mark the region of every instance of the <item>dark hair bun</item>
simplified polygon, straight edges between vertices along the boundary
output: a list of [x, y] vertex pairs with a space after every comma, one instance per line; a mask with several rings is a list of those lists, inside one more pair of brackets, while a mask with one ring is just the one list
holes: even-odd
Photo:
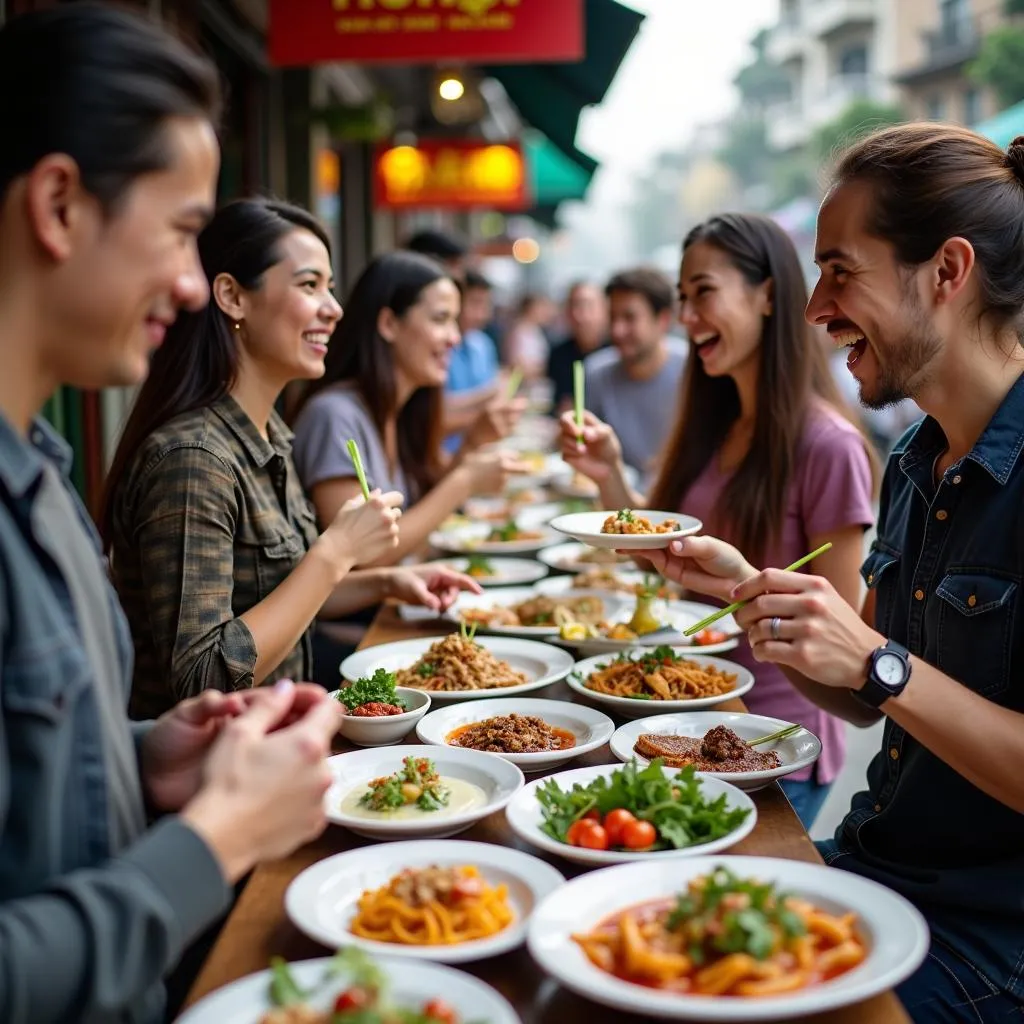
[[1007, 165], [1013, 172], [1019, 181], [1024, 185], [1024, 135], [1020, 135], [1013, 139], [1009, 145], [1006, 156], [1006, 161]]

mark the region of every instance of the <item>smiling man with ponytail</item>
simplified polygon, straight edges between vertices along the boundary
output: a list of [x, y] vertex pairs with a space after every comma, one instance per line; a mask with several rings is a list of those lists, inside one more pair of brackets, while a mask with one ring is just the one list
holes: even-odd
[[882, 748], [868, 769], [867, 785], [822, 853], [829, 864], [873, 878], [906, 895], [925, 913], [933, 935], [928, 959], [898, 993], [917, 1024], [1021, 1020], [1024, 1008], [1024, 487], [1024, 137], [1006, 151], [968, 130], [948, 125], [912, 124], [887, 129], [856, 144], [842, 156], [819, 215], [816, 248], [820, 276], [806, 314], [844, 348], [864, 404], [878, 409], [909, 396], [928, 414], [897, 443], [884, 476], [877, 537], [861, 571], [869, 594], [858, 612], [823, 578], [771, 569], [758, 573], [735, 548], [711, 538], [694, 538], [650, 558], [657, 566], [692, 589], [751, 602], [736, 615], [758, 660], [778, 664], [801, 691], [829, 711], [861, 726], [886, 718]]

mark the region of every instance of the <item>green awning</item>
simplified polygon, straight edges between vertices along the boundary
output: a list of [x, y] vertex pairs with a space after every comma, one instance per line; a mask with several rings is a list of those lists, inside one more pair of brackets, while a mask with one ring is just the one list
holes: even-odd
[[554, 206], [568, 200], [580, 200], [584, 198], [594, 172], [589, 160], [585, 165], [569, 158], [543, 134], [535, 130], [528, 130], [524, 135], [522, 141], [530, 178], [530, 193], [537, 207]]
[[613, 0], [585, 0], [585, 57], [577, 63], [544, 63], [528, 65], [496, 65], [485, 68], [486, 73], [500, 81], [523, 120], [542, 132], [569, 159], [592, 174], [598, 163], [575, 147], [575, 140], [580, 113], [584, 107], [602, 102], [644, 19], [644, 15]]
[[1010, 107], [991, 118], [975, 126], [975, 131], [991, 140], [1004, 149], [1019, 135], [1024, 135], [1024, 101]]

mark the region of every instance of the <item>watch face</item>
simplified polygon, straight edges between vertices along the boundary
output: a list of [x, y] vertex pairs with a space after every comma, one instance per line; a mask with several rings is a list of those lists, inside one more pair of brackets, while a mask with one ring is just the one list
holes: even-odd
[[893, 686], [901, 684], [904, 680], [906, 671], [903, 660], [895, 654], [889, 653], [881, 653], [875, 663], [874, 672], [879, 681], [886, 685]]

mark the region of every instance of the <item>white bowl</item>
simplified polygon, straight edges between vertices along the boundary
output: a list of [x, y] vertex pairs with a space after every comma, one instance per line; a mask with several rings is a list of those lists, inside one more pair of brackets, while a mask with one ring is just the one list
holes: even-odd
[[[528, 947], [536, 962], [560, 983], [596, 1003], [650, 1018], [711, 1022], [785, 1021], [854, 1004], [891, 989], [911, 975], [926, 957], [929, 941], [928, 928], [920, 912], [901, 896], [879, 884], [849, 872], [805, 862], [750, 856], [712, 856], [650, 863], [632, 863], [586, 873], [559, 888], [535, 911], [529, 926]], [[616, 978], [593, 965], [571, 936], [589, 931], [618, 911], [684, 891], [692, 878], [709, 873], [721, 864], [739, 875], [776, 883], [783, 891], [804, 898], [830, 912], [855, 911], [870, 950], [864, 962], [836, 979], [796, 991], [762, 998], [695, 996], [653, 989]]]
[[[514, 764], [478, 751], [451, 747], [409, 745], [397, 750], [366, 750], [335, 755], [327, 759], [334, 780], [325, 797], [325, 810], [329, 820], [367, 838], [382, 840], [422, 838], [441, 838], [458, 834], [489, 815], [501, 810], [524, 784], [523, 773]], [[486, 801], [483, 805], [455, 814], [447, 814], [444, 810], [423, 814], [422, 818], [411, 820], [380, 818], [370, 819], [347, 813], [341, 806], [343, 800], [355, 789], [362, 789], [372, 780], [393, 774], [401, 768], [405, 757], [423, 757], [431, 760], [442, 777], [461, 779], [483, 789]]]
[[[430, 708], [431, 702], [429, 692], [405, 687], [396, 687], [395, 691], [409, 710], [400, 715], [376, 717], [362, 717], [346, 713], [339, 728], [341, 735], [358, 746], [371, 747], [397, 744], [410, 733]], [[329, 695], [336, 700], [341, 691], [336, 689]]]
[[[285, 894], [285, 909], [292, 923], [310, 937], [331, 949], [343, 945], [356, 945], [375, 955], [389, 955], [454, 963], [480, 960], [518, 947], [525, 940], [528, 919], [540, 902], [564, 883], [564, 877], [555, 868], [528, 854], [493, 844], [446, 839], [412, 841], [366, 847], [323, 859], [298, 875]], [[494, 936], [453, 945], [427, 946], [401, 945], [360, 938], [348, 930], [364, 890], [380, 888], [405, 869], [432, 867], [471, 865], [478, 867], [484, 880], [491, 885], [505, 884], [508, 888], [508, 899], [515, 916], [511, 924]]]
[[[593, 850], [562, 843], [542, 830], [543, 818], [541, 806], [536, 795], [538, 787], [553, 779], [563, 791], [569, 792], [575, 784], [586, 786], [599, 777], [609, 777], [620, 768], [614, 764], [566, 771], [547, 778], [532, 781], [519, 791], [506, 807], [506, 816], [511, 829], [527, 843], [544, 851], [587, 866], [606, 865], [635, 861], [652, 862], [710, 854], [728, 849], [738, 843], [752, 832], [757, 820], [756, 808], [751, 798], [731, 784], [712, 778], [703, 778], [700, 783], [701, 793], [711, 801], [724, 794], [728, 809], [741, 808], [749, 812], [743, 823], [727, 835], [712, 841], [684, 848], [650, 852], [615, 850]], [[666, 769], [666, 774], [677, 774], [671, 769]]]
[[[658, 715], [633, 721], [617, 729], [611, 740], [611, 750], [619, 760], [626, 761], [635, 758], [642, 764], [650, 763], [632, 749], [641, 734], [677, 735], [698, 738], [717, 725], [723, 725], [733, 730], [740, 738], [749, 740], [768, 735], [793, 724], [783, 720], [746, 713], [705, 711], [701, 712]], [[728, 781], [739, 788], [749, 792], [763, 788], [774, 780], [783, 778], [813, 764], [821, 754], [820, 739], [804, 728], [778, 742], [757, 748], [762, 751], [774, 750], [782, 763], [779, 768], [747, 772], [702, 772], [698, 774]]]
[[551, 726], [572, 732], [576, 737], [576, 745], [569, 749], [531, 753], [494, 753], [490, 755], [508, 760], [526, 772], [544, 771], [598, 748], [608, 742], [615, 729], [614, 724], [607, 715], [582, 705], [556, 700], [510, 698], [492, 700], [482, 704], [457, 704], [438, 709], [419, 722], [416, 735], [425, 743], [446, 747], [448, 734], [461, 726], [512, 713], [540, 717]]
[[647, 518], [655, 527], [669, 519], [675, 520], [679, 525], [678, 529], [663, 533], [639, 534], [612, 534], [602, 532], [602, 526], [608, 518], [618, 515], [617, 510], [598, 511], [577, 513], [560, 516], [551, 521], [551, 528], [590, 546], [621, 551], [625, 550], [638, 551], [665, 548], [672, 542], [699, 532], [703, 527], [702, 522], [694, 517], [676, 513], [635, 509], [636, 518]]
[[[491, 986], [463, 972], [435, 963], [410, 961], [393, 955], [374, 959], [388, 979], [390, 995], [397, 1006], [417, 1011], [428, 1001], [441, 997], [455, 1009], [462, 1021], [486, 1021], [490, 1024], [520, 1024], [520, 1019], [510, 1004]], [[178, 1018], [178, 1024], [254, 1024], [273, 1008], [269, 998], [271, 971], [266, 970], [244, 977], [209, 994]], [[314, 1009], [327, 1012], [341, 993], [351, 986], [352, 978], [346, 973], [336, 974], [334, 958], [319, 958], [291, 963], [289, 968], [297, 984], [305, 990], [317, 992], [308, 1002]]]
[[[692, 710], [711, 707], [741, 696], [749, 691], [754, 685], [754, 675], [744, 667], [727, 660], [694, 653], [694, 649], [686, 647], [672, 647], [674, 653], [690, 661], [736, 675], [734, 689], [722, 694], [685, 700], [663, 700], [631, 698], [599, 693], [589, 689], [583, 683], [594, 672], [608, 665], [615, 659], [610, 655], [601, 655], [578, 662], [567, 680], [569, 687], [582, 696], [606, 706], [621, 716], [629, 718], [646, 718], [654, 714], [666, 714], [677, 711]], [[634, 656], [639, 656], [649, 652], [630, 648], [626, 653]]]
[[[475, 642], [526, 676], [527, 682], [510, 687], [456, 691], [428, 691], [434, 704], [513, 696], [545, 687], [563, 679], [573, 667], [573, 659], [567, 652], [548, 644], [509, 637], [478, 637]], [[440, 637], [434, 636], [394, 642], [362, 649], [345, 659], [340, 667], [344, 679], [353, 680], [370, 676], [379, 668], [394, 672], [412, 666]]]

